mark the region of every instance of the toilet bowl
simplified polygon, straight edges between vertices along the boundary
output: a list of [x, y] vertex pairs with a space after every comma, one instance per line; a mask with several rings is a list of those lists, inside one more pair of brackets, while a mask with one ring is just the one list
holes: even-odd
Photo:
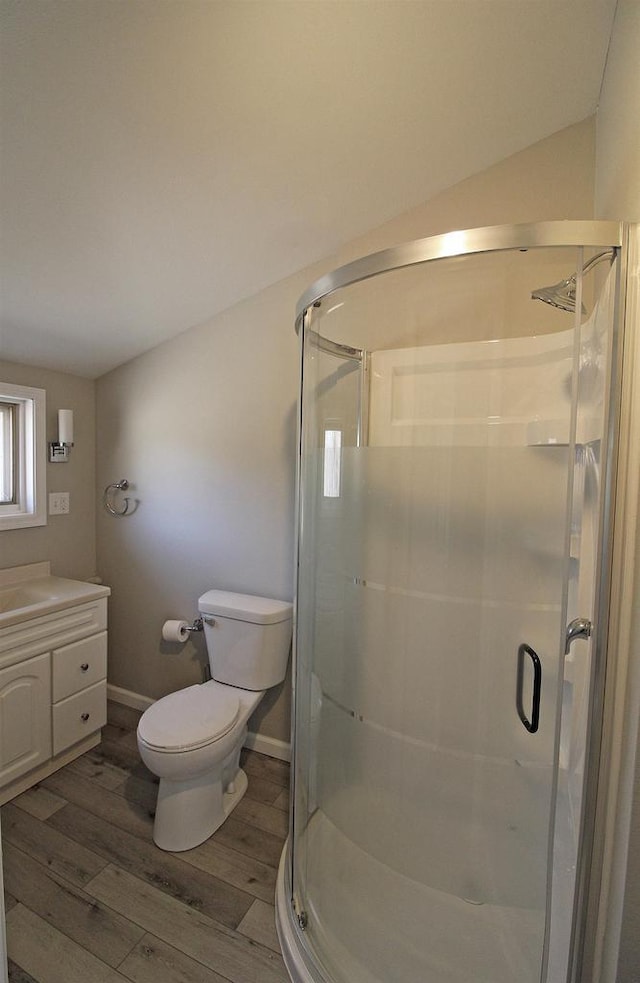
[[143, 715], [138, 728], [138, 746], [141, 757], [148, 769], [160, 779], [153, 838], [160, 848], [173, 851], [187, 850], [211, 836], [239, 801], [247, 788], [247, 779], [239, 764], [239, 755], [247, 733], [246, 722], [265, 693], [244, 691], [213, 681], [172, 693], [156, 703]]
[[190, 849], [207, 839], [218, 829], [246, 791], [248, 780], [239, 764], [240, 754], [247, 732], [247, 722], [268, 688], [284, 680], [291, 638], [292, 606], [286, 602], [219, 591], [209, 591], [199, 599], [212, 676], [210, 681], [175, 692], [158, 700], [141, 717], [137, 732], [138, 747], [142, 760], [150, 771], [160, 778], [153, 836], [156, 845], [165, 850], [182, 851]]

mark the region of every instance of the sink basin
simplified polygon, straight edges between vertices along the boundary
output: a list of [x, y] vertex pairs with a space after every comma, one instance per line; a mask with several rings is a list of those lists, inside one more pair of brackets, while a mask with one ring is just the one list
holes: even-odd
[[32, 584], [34, 585], [21, 585], [0, 590], [0, 614], [29, 606], [49, 599], [51, 595], [44, 585]]
[[[16, 582], [10, 583], [11, 570], [0, 571], [3, 576], [0, 580], [0, 629], [7, 626], [109, 595], [111, 590], [106, 586], [47, 575], [43, 576], [30, 577], [23, 575]], [[29, 572], [29, 567], [17, 568]], [[45, 565], [33, 565], [39, 568]]]

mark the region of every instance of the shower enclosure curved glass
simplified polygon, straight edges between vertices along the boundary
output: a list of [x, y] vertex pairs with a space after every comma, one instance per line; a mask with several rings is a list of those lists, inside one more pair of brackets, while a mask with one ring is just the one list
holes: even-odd
[[[454, 232], [378, 253], [319, 280], [301, 299], [298, 322], [302, 352], [294, 755], [291, 835], [280, 873], [276, 915], [287, 966], [294, 982], [348, 983], [565, 983], [579, 958], [594, 761], [602, 699], [601, 669], [606, 650], [609, 515], [618, 355], [616, 324], [621, 228], [617, 223], [560, 223]], [[537, 303], [540, 282], [563, 285], [562, 303]]]

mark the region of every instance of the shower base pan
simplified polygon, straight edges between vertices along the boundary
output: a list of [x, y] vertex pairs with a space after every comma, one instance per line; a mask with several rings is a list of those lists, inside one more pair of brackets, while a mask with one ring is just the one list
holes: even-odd
[[[545, 915], [539, 910], [467, 900], [422, 884], [390, 868], [351, 842], [321, 810], [317, 810], [307, 828], [307, 895], [314, 900], [306, 914], [306, 928], [301, 932], [292, 909], [287, 842], [281, 861], [277, 892], [277, 924], [285, 962], [293, 983], [441, 983], [512, 983], [516, 978], [523, 983], [537, 983], [540, 977], [540, 941]], [[367, 899], [354, 910], [353, 898]]]

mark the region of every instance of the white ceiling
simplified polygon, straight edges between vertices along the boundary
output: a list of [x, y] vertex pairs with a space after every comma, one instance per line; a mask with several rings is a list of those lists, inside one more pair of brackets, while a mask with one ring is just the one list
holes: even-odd
[[340, 245], [471, 174], [588, 115], [596, 108], [616, 0], [239, 0], [2, 0], [1, 316], [0, 355], [7, 359], [94, 377], [337, 249]]

